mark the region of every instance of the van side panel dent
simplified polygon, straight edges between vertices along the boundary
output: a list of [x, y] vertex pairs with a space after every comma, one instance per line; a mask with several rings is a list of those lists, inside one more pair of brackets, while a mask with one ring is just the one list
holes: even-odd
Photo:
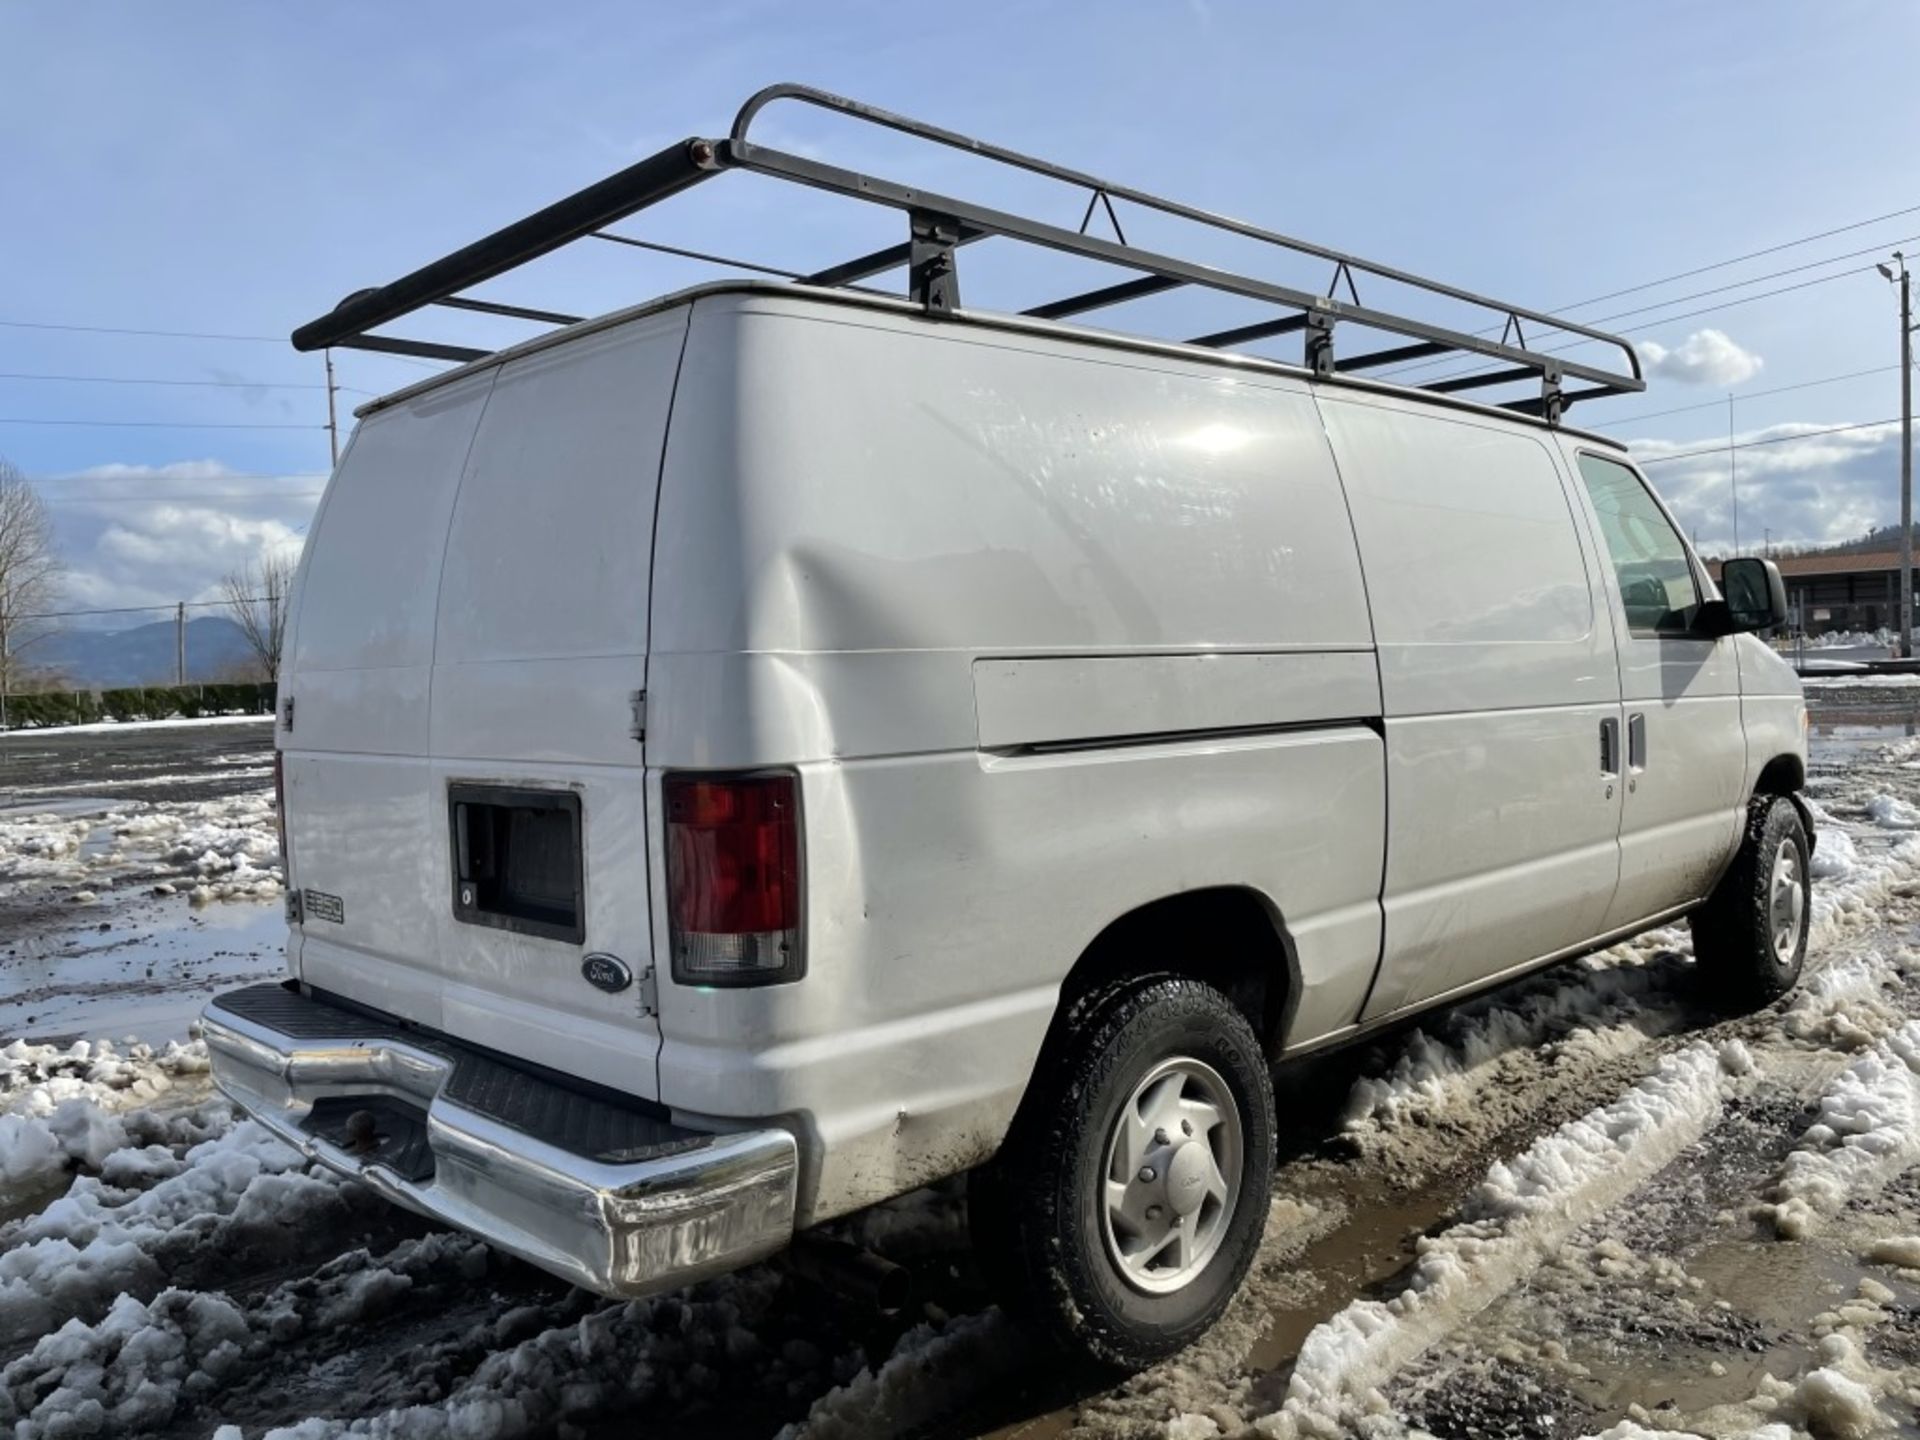
[[[1235, 377], [1177, 360], [1105, 354], [1069, 343], [755, 295], [726, 295], [695, 305], [662, 479], [649, 677], [649, 783], [670, 769], [775, 766], [799, 771], [806, 830], [807, 977], [796, 984], [716, 990], [661, 980], [661, 1098], [683, 1116], [746, 1123], [780, 1114], [802, 1132], [801, 1224], [812, 1223], [969, 1166], [997, 1148], [1032, 1071], [1066, 971], [1114, 919], [1172, 893], [1231, 884], [1259, 892], [1284, 919], [1303, 977], [1290, 1039], [1313, 1038], [1354, 1022], [1378, 956], [1384, 781], [1377, 673], [1351, 523], [1310, 393], [1283, 376]], [[664, 907], [656, 902], [656, 945], [666, 950]]]

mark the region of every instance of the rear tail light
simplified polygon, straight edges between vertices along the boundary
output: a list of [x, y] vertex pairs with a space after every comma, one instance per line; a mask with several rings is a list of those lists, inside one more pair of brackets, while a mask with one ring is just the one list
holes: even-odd
[[667, 877], [672, 975], [681, 983], [726, 986], [776, 983], [798, 979], [805, 972], [801, 940], [801, 844], [797, 778], [790, 775], [672, 776], [664, 781]]

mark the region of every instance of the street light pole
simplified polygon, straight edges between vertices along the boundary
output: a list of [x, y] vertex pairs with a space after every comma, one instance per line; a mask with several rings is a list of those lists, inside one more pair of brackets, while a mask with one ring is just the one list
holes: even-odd
[[1900, 652], [1903, 658], [1912, 658], [1913, 596], [1912, 470], [1913, 446], [1911, 286], [1904, 259], [1897, 251], [1895, 258], [1901, 260], [1899, 280], [1900, 294], [1902, 428], [1901, 433], [1901, 510], [1902, 544], [1900, 611], [1901, 619]]
[[1912, 477], [1912, 334], [1910, 278], [1902, 252], [1895, 251], [1892, 257], [1898, 267], [1897, 272], [1883, 264], [1876, 267], [1883, 276], [1900, 287], [1901, 391], [1902, 398], [1901, 463], [1901, 562], [1898, 619], [1898, 653], [1903, 658], [1912, 658], [1913, 594]]

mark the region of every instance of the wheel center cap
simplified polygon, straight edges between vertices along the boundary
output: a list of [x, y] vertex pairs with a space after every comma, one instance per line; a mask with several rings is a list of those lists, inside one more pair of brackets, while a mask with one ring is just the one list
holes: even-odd
[[1196, 1140], [1186, 1140], [1175, 1149], [1168, 1163], [1166, 1173], [1166, 1190], [1169, 1206], [1180, 1216], [1190, 1215], [1199, 1208], [1205, 1196], [1210, 1164], [1206, 1147]]

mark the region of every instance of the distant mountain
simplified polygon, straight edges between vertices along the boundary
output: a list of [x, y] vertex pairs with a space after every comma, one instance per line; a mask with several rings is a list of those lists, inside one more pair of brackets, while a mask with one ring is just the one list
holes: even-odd
[[[53, 671], [79, 689], [173, 684], [176, 677], [176, 628], [170, 620], [117, 631], [70, 630], [34, 643], [22, 658], [35, 668]], [[239, 625], [225, 616], [191, 618], [186, 625], [187, 676], [190, 681], [207, 683], [253, 676], [258, 665]]]

